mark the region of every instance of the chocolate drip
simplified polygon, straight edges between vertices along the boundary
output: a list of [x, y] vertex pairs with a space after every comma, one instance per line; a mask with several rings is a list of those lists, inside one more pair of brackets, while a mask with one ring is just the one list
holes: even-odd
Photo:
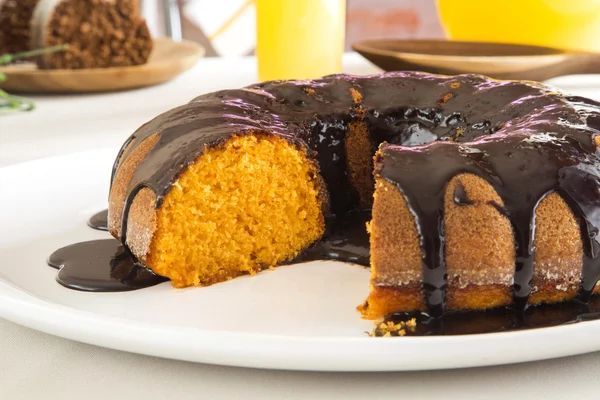
[[[414, 217], [420, 239], [423, 261], [423, 291], [429, 313], [436, 317], [442, 315], [445, 309], [445, 296], [447, 281], [444, 253], [443, 212], [443, 198], [441, 194], [445, 185], [454, 174], [447, 176], [435, 162], [425, 166], [416, 164], [420, 158], [433, 160], [433, 156], [409, 158], [413, 153], [405, 157], [398, 152], [394, 152], [391, 145], [382, 148], [383, 164], [379, 161], [376, 167], [380, 175], [396, 185], [405, 197], [410, 210]], [[428, 177], [425, 188], [418, 190], [414, 190], [422, 179], [420, 175], [415, 173], [420, 167], [424, 167], [423, 174]], [[426, 193], [437, 193], [441, 195], [430, 195]], [[441, 177], [435, 177], [441, 173]]]
[[94, 229], [104, 231], [108, 231], [108, 210], [103, 210], [93, 215], [88, 221], [88, 226]]
[[562, 186], [569, 188], [568, 195], [564, 198], [579, 217], [584, 251], [581, 286], [579, 296], [580, 300], [584, 302], [588, 301], [597, 283], [600, 279], [600, 245], [598, 235], [600, 224], [600, 215], [598, 209], [600, 202], [600, 172], [596, 169], [583, 166], [575, 166], [561, 169], [558, 178]]
[[345, 118], [330, 116], [329, 119], [313, 123], [310, 134], [303, 138], [309, 147], [315, 151], [317, 162], [322, 166], [320, 172], [326, 184], [330, 197], [331, 209], [334, 214], [342, 214], [354, 208], [358, 202], [358, 194], [350, 182], [347, 170], [347, 166], [346, 143], [345, 139], [347, 131], [348, 117]]
[[[131, 256], [135, 258], [128, 244], [127, 239], [129, 215], [129, 212], [134, 200], [136, 195], [143, 189], [148, 187], [147, 185], [142, 183], [135, 187], [127, 198], [123, 209], [121, 229], [121, 241]], [[137, 257], [136, 260], [137, 263]]]
[[136, 136], [132, 135], [126, 140], [119, 151], [117, 156], [113, 164], [111, 174], [110, 187], [112, 187], [113, 182], [119, 165], [123, 155], [125, 151], [132, 142], [134, 141], [135, 137]]
[[366, 224], [371, 218], [371, 211], [352, 211], [338, 218], [330, 217], [326, 222], [326, 231], [322, 239], [299, 255], [293, 262], [299, 262], [319, 260], [335, 260], [359, 264], [365, 266], [369, 266], [370, 256], [369, 236], [366, 229]]
[[158, 276], [141, 264], [136, 262], [133, 256], [116, 239], [107, 239], [78, 243], [64, 247], [54, 252], [48, 259], [48, 264], [53, 267], [59, 269], [56, 279], [61, 285], [76, 290], [98, 292], [113, 292], [134, 290], [152, 286], [167, 280], [162, 277]]

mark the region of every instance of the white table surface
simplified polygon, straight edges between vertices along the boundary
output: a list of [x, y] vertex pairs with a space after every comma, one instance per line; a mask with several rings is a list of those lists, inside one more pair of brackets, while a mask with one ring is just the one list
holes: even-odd
[[[596, 397], [599, 390], [600, 353], [518, 365], [447, 371], [399, 373], [317, 373], [257, 370], [194, 364], [144, 356], [100, 348], [43, 334], [0, 319], [0, 399], [186, 399], [238, 398], [242, 399], [393, 398], [417, 399], [434, 397], [472, 399], [540, 398], [553, 399]], [[0, 167], [39, 158], [99, 148], [116, 148], [140, 125], [160, 113], [205, 92], [242, 86], [256, 81], [255, 59], [251, 58], [238, 59], [204, 59], [194, 68], [174, 81], [160, 86], [133, 91], [94, 95], [33, 96], [38, 108], [33, 112], [0, 117]], [[600, 99], [600, 76], [556, 78], [552, 83], [575, 94]], [[345, 57], [345, 72], [359, 74], [375, 73], [379, 71], [353, 53]]]

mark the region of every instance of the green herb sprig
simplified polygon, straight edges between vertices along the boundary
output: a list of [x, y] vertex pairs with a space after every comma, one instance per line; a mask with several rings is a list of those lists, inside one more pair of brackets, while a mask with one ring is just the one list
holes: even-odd
[[[0, 88], [0, 114], [4, 114], [12, 112], [25, 111], [31, 111], [35, 109], [35, 104], [30, 100], [9, 94]], [[41, 49], [37, 49], [10, 54], [0, 55], [0, 66], [8, 64], [15, 60], [23, 59], [42, 55], [66, 50], [69, 45], [60, 45]], [[6, 74], [1, 72], [0, 73], [0, 83], [6, 80]]]

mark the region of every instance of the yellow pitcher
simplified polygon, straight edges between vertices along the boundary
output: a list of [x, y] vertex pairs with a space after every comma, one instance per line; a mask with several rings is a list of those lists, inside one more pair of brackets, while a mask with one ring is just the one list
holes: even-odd
[[438, 0], [438, 8], [443, 25], [449, 38], [456, 40], [500, 42], [528, 44], [546, 46], [585, 51], [600, 51], [600, 0], [442, 0]]

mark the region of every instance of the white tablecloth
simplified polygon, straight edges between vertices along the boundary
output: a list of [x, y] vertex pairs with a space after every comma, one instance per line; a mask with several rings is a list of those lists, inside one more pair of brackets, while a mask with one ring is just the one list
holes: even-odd
[[[183, 399], [240, 398], [245, 399], [388, 398], [409, 399], [432, 398], [492, 399], [521, 398], [563, 399], [568, 398], [596, 398], [600, 387], [597, 376], [600, 369], [600, 353], [518, 365], [461, 370], [402, 373], [318, 373], [256, 370], [194, 364], [126, 353], [78, 343], [34, 331], [0, 319], [0, 399]], [[34, 112], [0, 118], [0, 166], [12, 164], [38, 158], [104, 147], [115, 148], [138, 126], [159, 113], [189, 100], [200, 93], [248, 84], [256, 80], [255, 59], [204, 59], [192, 70], [169, 84], [135, 91], [95, 95], [57, 96], [33, 96], [39, 106]], [[600, 99], [600, 76], [556, 79], [553, 83], [577, 94]], [[347, 72], [361, 74], [377, 72], [375, 68], [354, 54], [346, 55], [345, 63]]]

